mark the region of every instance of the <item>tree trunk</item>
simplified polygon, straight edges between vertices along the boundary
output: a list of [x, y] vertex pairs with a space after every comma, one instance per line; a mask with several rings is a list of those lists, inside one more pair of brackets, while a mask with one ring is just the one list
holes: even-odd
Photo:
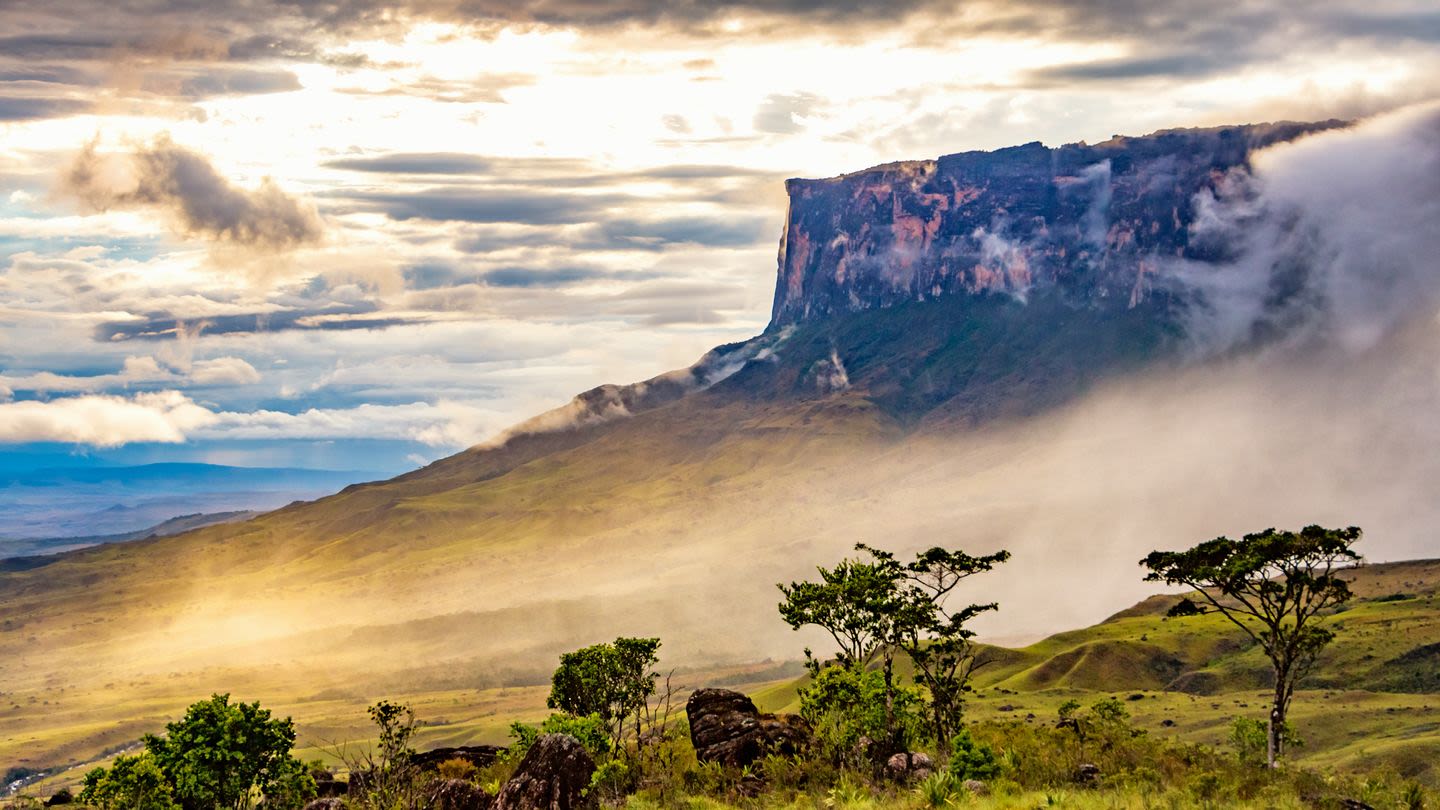
[[1275, 684], [1267, 729], [1267, 764], [1270, 769], [1275, 769], [1279, 759], [1283, 753], [1283, 742], [1287, 709], [1290, 675], [1288, 667], [1276, 667]]

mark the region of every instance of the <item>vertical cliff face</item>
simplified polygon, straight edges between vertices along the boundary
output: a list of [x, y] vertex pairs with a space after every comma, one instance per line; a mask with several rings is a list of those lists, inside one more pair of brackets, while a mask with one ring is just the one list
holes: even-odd
[[1344, 122], [1332, 121], [1312, 124], [1287, 123], [1161, 132], [1138, 138], [1118, 137], [1097, 145], [1075, 144], [1050, 149], [1037, 142], [990, 152], [965, 152], [929, 161], [894, 163], [831, 179], [788, 181], [789, 211], [782, 236], [771, 328], [944, 296], [998, 291], [1022, 297], [1037, 289], [1057, 288], [1073, 301], [1131, 308], [1148, 295], [1157, 260], [1169, 256], [1205, 258], [1188, 242], [1195, 195], [1218, 182], [1230, 168], [1246, 165], [1254, 150]]

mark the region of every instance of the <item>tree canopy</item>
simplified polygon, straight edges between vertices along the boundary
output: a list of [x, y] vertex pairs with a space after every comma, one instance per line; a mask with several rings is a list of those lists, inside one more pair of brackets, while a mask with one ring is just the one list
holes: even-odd
[[1310, 669], [1320, 652], [1333, 638], [1333, 632], [1317, 624], [1319, 613], [1348, 601], [1352, 595], [1348, 584], [1339, 574], [1341, 569], [1360, 563], [1363, 557], [1352, 549], [1363, 533], [1358, 526], [1332, 530], [1314, 524], [1297, 531], [1278, 531], [1272, 528], [1235, 540], [1222, 536], [1183, 551], [1154, 551], [1139, 562], [1149, 571], [1145, 580], [1192, 587], [1204, 604], [1185, 598], [1170, 611], [1176, 617], [1217, 611], [1262, 646], [1274, 670], [1274, 691], [1269, 721], [1268, 763], [1273, 767], [1282, 750], [1286, 733], [1285, 721], [1297, 681]]

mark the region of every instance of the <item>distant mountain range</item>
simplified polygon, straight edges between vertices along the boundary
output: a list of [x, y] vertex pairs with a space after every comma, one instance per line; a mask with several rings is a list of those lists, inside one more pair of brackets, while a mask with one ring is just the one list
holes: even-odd
[[232, 511], [210, 514], [200, 513], [178, 516], [139, 530], [116, 534], [95, 536], [9, 540], [0, 539], [0, 571], [17, 571], [48, 564], [48, 556], [91, 546], [172, 535], [208, 526], [245, 520], [261, 515], [261, 511]]
[[348, 484], [378, 478], [380, 474], [362, 471], [239, 467], [194, 463], [162, 463], [133, 466], [82, 466], [0, 470], [0, 557], [12, 556], [27, 547], [66, 545], [54, 542], [71, 538], [112, 538], [144, 533], [176, 516], [270, 510], [300, 499], [310, 499], [331, 493]]

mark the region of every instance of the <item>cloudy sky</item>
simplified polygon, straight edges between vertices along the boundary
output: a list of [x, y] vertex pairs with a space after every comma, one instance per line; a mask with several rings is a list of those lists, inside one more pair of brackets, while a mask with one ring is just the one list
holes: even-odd
[[397, 5], [370, 0], [0, 0], [0, 451], [11, 459], [72, 454], [108, 461], [175, 459], [396, 470], [450, 453], [597, 383], [632, 381], [693, 362], [708, 347], [756, 334], [767, 321], [787, 177], [829, 175], [890, 161], [1041, 140], [1053, 145], [1177, 126], [1359, 116], [1440, 95], [1440, 12], [1431, 0], [1303, 3], [1280, 0], [1021, 0], [1014, 2], [747, 0], [415, 0]]

